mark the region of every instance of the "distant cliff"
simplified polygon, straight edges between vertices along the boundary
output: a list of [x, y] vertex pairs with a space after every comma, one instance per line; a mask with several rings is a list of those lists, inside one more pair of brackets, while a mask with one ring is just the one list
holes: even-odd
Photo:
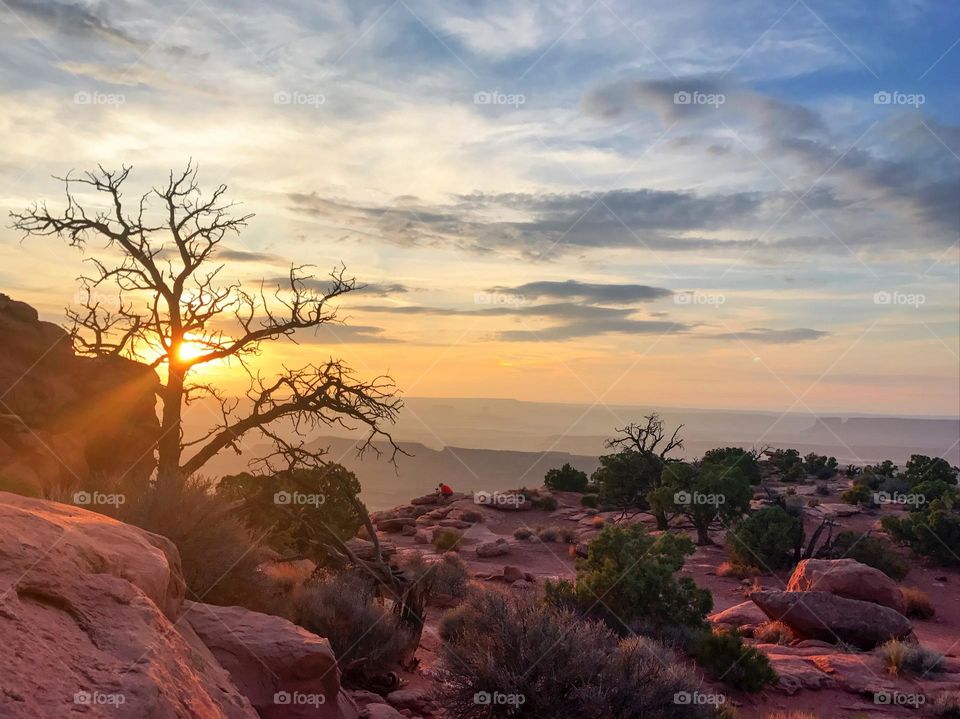
[[0, 489], [37, 494], [57, 487], [67, 490], [80, 484], [121, 482], [129, 487], [147, 482], [154, 465], [153, 448], [159, 429], [155, 408], [158, 379], [154, 371], [129, 359], [76, 357], [69, 336], [60, 326], [39, 320], [37, 310], [0, 293], [0, 485]]

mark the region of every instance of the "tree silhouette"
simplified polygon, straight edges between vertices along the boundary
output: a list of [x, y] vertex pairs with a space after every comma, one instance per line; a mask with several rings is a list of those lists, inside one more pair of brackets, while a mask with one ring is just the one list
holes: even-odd
[[[395, 421], [401, 402], [389, 375], [361, 381], [340, 359], [329, 359], [294, 369], [284, 367], [274, 378], [264, 378], [248, 361], [261, 352], [263, 344], [338, 322], [335, 299], [359, 287], [342, 266], [331, 271], [325, 288], [317, 290], [317, 280], [302, 266], [292, 266], [285, 284], [268, 291], [262, 279], [255, 291], [221, 277], [224, 264], [216, 259], [224, 238], [239, 234], [253, 214], [234, 214], [236, 204], [225, 200], [227, 185], [220, 184], [208, 197], [198, 187], [196, 166], [189, 162], [185, 170], [128, 204], [122, 190], [132, 168], [124, 166], [120, 171], [99, 170], [63, 178], [67, 207], [55, 214], [42, 202], [12, 216], [15, 227], [28, 236], [55, 236], [84, 251], [90, 242], [97, 242], [104, 255], [87, 258], [94, 271], [79, 278], [84, 299], [79, 310], [67, 309], [76, 351], [90, 356], [121, 355], [144, 362], [160, 372], [161, 426], [156, 448], [158, 488], [175, 487], [226, 448], [240, 453], [241, 438], [256, 433], [272, 443], [278, 456], [322, 462], [323, 450], [309, 450], [304, 443], [309, 433], [320, 426], [362, 426], [368, 431], [358, 450], [378, 449], [372, 442], [379, 437], [388, 441], [393, 456], [399, 450], [384, 426]], [[219, 387], [190, 378], [198, 366], [223, 360], [242, 368], [250, 382], [244, 400], [227, 397]], [[219, 404], [218, 419], [208, 432], [194, 439], [183, 436], [183, 407], [202, 398], [211, 398]], [[96, 207], [85, 206], [76, 191], [97, 193], [105, 201]], [[101, 301], [106, 292], [116, 292], [116, 306]]]

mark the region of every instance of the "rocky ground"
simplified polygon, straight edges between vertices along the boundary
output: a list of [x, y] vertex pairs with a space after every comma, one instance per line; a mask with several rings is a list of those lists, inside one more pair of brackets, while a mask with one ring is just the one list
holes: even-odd
[[[721, 531], [714, 534], [715, 546], [699, 546], [682, 571], [714, 594], [714, 623], [738, 627], [749, 636], [755, 627], [780, 618], [813, 638], [795, 640], [791, 645], [766, 644], [749, 637], [746, 641], [766, 653], [781, 679], [777, 685], [755, 696], [716, 687], [744, 718], [762, 717], [777, 711], [809, 711], [821, 718], [931, 716], [933, 698], [942, 691], [960, 691], [960, 572], [927, 566], [905, 552], [912, 569], [901, 586], [918, 588], [928, 595], [937, 612], [930, 620], [906, 619], [899, 587], [879, 571], [850, 560], [809, 560], [793, 572], [742, 580], [718, 575], [717, 568], [727, 559]], [[536, 592], [546, 578], [573, 577], [575, 556], [606, 523], [617, 521], [618, 515], [582, 508], [577, 493], [555, 493], [558, 509], [548, 512], [528, 504], [494, 506], [475, 503], [473, 495], [456, 495], [448, 501], [427, 497], [375, 515], [379, 537], [398, 552], [440, 553], [431, 544], [434, 535], [449, 526], [464, 532], [458, 551], [476, 582], [510, 586], [511, 591]], [[850, 485], [848, 480], [830, 482], [830, 493], [815, 507], [806, 506], [816, 486], [794, 485], [787, 500], [803, 505], [808, 532], [820, 525], [825, 516], [835, 522], [834, 531], [879, 529], [880, 513], [867, 513], [838, 501], [839, 494]], [[435, 627], [446, 606], [430, 607], [418, 672], [404, 675], [405, 703], [395, 705], [406, 715], [440, 714], [430, 700], [440, 643]], [[900, 636], [946, 655], [942, 671], [919, 678], [890, 676], [873, 646], [892, 636]], [[554, 527], [572, 534], [571, 543], [537, 541], [535, 531], [543, 527]], [[799, 596], [803, 592], [799, 608], [813, 607], [814, 619], [789, 609]], [[513, 536], [519, 528], [535, 532], [532, 538], [518, 539]], [[774, 493], [787, 493], [787, 485], [767, 484]], [[827, 632], [817, 625], [819, 619], [831, 626]], [[885, 506], [882, 511], [897, 512], [897, 507]], [[846, 646], [835, 644], [838, 632]]]

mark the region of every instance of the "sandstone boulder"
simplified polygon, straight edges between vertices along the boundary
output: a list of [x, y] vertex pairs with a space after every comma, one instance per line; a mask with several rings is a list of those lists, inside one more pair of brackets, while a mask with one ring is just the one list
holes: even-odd
[[746, 601], [741, 603], [720, 612], [710, 615], [707, 619], [712, 623], [738, 627], [746, 625], [752, 626], [761, 625], [766, 623], [770, 620], [765, 613], [752, 601]]
[[55, 324], [40, 321], [35, 309], [0, 293], [0, 395], [4, 400], [0, 413], [0, 462], [5, 483], [29, 494], [57, 487], [75, 490], [78, 484], [94, 477], [111, 477], [132, 490], [146, 484], [154, 466], [153, 448], [160, 430], [155, 408], [159, 379], [152, 369], [133, 361], [117, 357], [92, 358], [75, 356], [68, 333]]
[[76, 506], [0, 492], [0, 576], [17, 576], [19, 569], [28, 570], [30, 575], [61, 577], [70, 577], [88, 574], [110, 574], [135, 584], [170, 619], [177, 619], [185, 592], [179, 553], [170, 540], [105, 516]]
[[229, 674], [238, 688], [250, 701], [263, 719], [295, 719], [310, 717], [318, 719], [356, 719], [359, 711], [352, 699], [341, 690], [339, 669], [328, 641], [282, 618], [251, 611], [240, 607], [226, 607], [186, 602], [184, 618]]
[[908, 619], [893, 609], [868, 602], [844, 598], [822, 591], [801, 592], [769, 590], [754, 592], [749, 596], [770, 619], [782, 621], [802, 638], [848, 643], [863, 649], [869, 649], [888, 640], [907, 638], [912, 632], [912, 625]]
[[786, 587], [787, 591], [824, 591], [838, 596], [870, 602], [888, 607], [902, 614], [905, 612], [905, 602], [901, 591], [895, 582], [879, 570], [852, 559], [808, 559], [800, 562], [795, 569]]
[[484, 542], [476, 546], [476, 555], [481, 558], [490, 558], [504, 555], [510, 552], [509, 542], [502, 538], [492, 542]]
[[188, 627], [179, 632], [160, 608], [172, 615], [181, 607], [183, 587], [173, 574], [179, 573], [179, 556], [168, 541], [95, 513], [43, 500], [30, 499], [4, 493], [0, 497], [0, 637], [1, 717], [15, 719], [78, 716], [130, 719], [149, 717], [232, 719], [257, 719], [254, 709]]

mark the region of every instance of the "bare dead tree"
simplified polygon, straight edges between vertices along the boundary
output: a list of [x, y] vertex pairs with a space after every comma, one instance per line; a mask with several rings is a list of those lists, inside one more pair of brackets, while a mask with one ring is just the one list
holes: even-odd
[[669, 439], [660, 447], [666, 436], [662, 419], [657, 412], [644, 417], [645, 423], [631, 423], [624, 427], [616, 430], [619, 436], [613, 438], [606, 441], [606, 447], [632, 450], [644, 455], [656, 455], [662, 460], [666, 460], [666, 455], [674, 449], [683, 447], [683, 440], [677, 437], [684, 424], [678, 425]]
[[[103, 255], [87, 258], [94, 271], [79, 278], [85, 299], [80, 309], [68, 309], [76, 350], [92, 356], [119, 355], [142, 361], [160, 372], [161, 426], [156, 450], [158, 487], [175, 487], [225, 449], [239, 452], [243, 437], [260, 434], [283, 450], [281, 426], [286, 425], [294, 436], [304, 437], [321, 426], [362, 427], [367, 431], [359, 451], [374, 447], [374, 439], [386, 440], [394, 457], [398, 449], [385, 426], [395, 421], [401, 403], [390, 376], [361, 380], [338, 358], [294, 368], [285, 367], [273, 378], [265, 379], [248, 364], [265, 343], [285, 338], [295, 342], [298, 335], [338, 321], [335, 300], [358, 287], [342, 266], [331, 271], [325, 288], [316, 290], [317, 279], [302, 266], [292, 267], [284, 285], [268, 290], [262, 280], [254, 291], [222, 276], [225, 265], [216, 258], [225, 238], [239, 234], [253, 215], [236, 213], [236, 204], [225, 200], [227, 186], [222, 184], [206, 197], [198, 187], [196, 166], [191, 163], [179, 174], [171, 172], [166, 183], [126, 203], [123, 192], [131, 167], [112, 172], [104, 169], [63, 178], [67, 207], [54, 213], [42, 202], [12, 216], [14, 226], [28, 236], [55, 236], [82, 250], [95, 241]], [[218, 387], [191, 379], [195, 369], [218, 360], [238, 365], [250, 379], [244, 401], [226, 396]], [[219, 404], [218, 418], [210, 432], [191, 439], [183, 435], [184, 406], [205, 397]], [[94, 193], [103, 200], [94, 207], [82, 203], [78, 193]], [[116, 306], [101, 299], [109, 292], [117, 296]], [[319, 461], [324, 452], [313, 450], [313, 461]]]

